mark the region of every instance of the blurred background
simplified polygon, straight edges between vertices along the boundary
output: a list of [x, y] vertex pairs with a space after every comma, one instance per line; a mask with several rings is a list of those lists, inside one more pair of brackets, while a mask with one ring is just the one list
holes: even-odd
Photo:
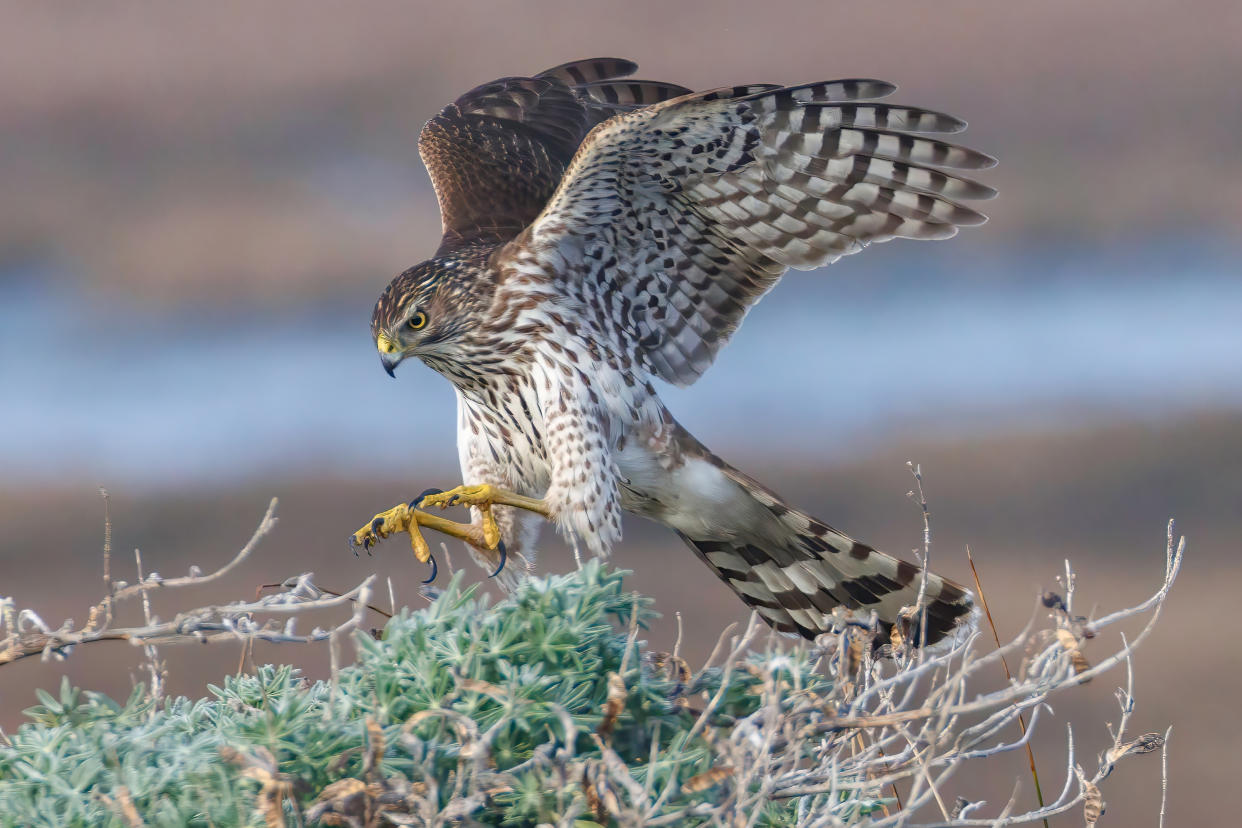
[[[1232, 783], [1239, 728], [1233, 686], [1242, 675], [1237, 638], [1214, 623], [1235, 605], [1242, 523], [1242, 152], [1242, 6], [1232, 0], [999, 3], [681, 2], [468, 4], [218, 3], [9, 4], [0, 15], [0, 588], [56, 625], [101, 595], [102, 485], [111, 492], [115, 576], [131, 578], [133, 548], [165, 576], [222, 565], [247, 538], [272, 495], [281, 497], [280, 526], [248, 564], [218, 586], [155, 600], [165, 617], [192, 603], [250, 596], [257, 585], [311, 569], [320, 584], [346, 590], [372, 571], [393, 579], [399, 599], [417, 606], [424, 572], [397, 541], [360, 560], [345, 551], [344, 537], [374, 513], [429, 487], [457, 484], [453, 398], [448, 383], [420, 365], [403, 368], [395, 384], [379, 368], [367, 326], [373, 301], [394, 274], [432, 253], [440, 228], [433, 194], [416, 152], [417, 130], [439, 107], [476, 84], [589, 56], [635, 58], [644, 76], [697, 87], [873, 75], [900, 84], [897, 101], [951, 112], [972, 122], [963, 140], [1002, 161], [982, 177], [1002, 194], [984, 208], [993, 221], [947, 242], [882, 244], [819, 273], [792, 274], [759, 306], [711, 372], [690, 390], [665, 389], [667, 404], [709, 446], [808, 510], [871, 544], [901, 554], [921, 544], [921, 522], [906, 461], [921, 463], [931, 506], [935, 568], [969, 582], [964, 547], [971, 545], [1003, 637], [1017, 632], [1070, 557], [1087, 607], [1107, 612], [1147, 596], [1160, 582], [1167, 519], [1190, 538], [1186, 568], [1159, 628], [1137, 656], [1135, 734], [1170, 726], [1170, 824], [1226, 824], [1218, 801]], [[742, 606], [668, 531], [634, 521], [616, 558], [665, 613], [649, 640], [671, 650], [679, 611], [690, 661], [701, 660]], [[54, 686], [63, 672], [79, 685], [123, 695], [140, 672], [140, 652], [103, 642], [56, 666], [26, 660], [0, 671], [0, 727], [14, 728], [37, 686]], [[1152, 824], [1159, 804], [1159, 759], [1128, 759], [1105, 787], [1108, 825]], [[1074, 722], [1080, 760], [1090, 770], [1116, 716], [1115, 674], [1052, 704]], [[174, 692], [194, 693], [238, 665], [236, 650], [166, 650]], [[1003, 805], [1026, 760], [1016, 755], [946, 792]], [[1046, 792], [1063, 784], [1065, 730], [1046, 719], [1036, 746]], [[548, 533], [539, 565], [546, 572], [573, 566], [564, 545]], [[325, 653], [267, 649], [259, 660], [296, 659], [322, 676]], [[1104, 654], [1119, 643], [1113, 631], [1087, 648]], [[1018, 805], [1035, 804], [1027, 776]]]

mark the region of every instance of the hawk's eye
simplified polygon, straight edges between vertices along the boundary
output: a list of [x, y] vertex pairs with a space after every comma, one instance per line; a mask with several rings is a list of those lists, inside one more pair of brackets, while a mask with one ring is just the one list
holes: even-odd
[[407, 322], [408, 327], [413, 330], [418, 330], [424, 327], [427, 323], [427, 317], [425, 313], [421, 312], [416, 312]]

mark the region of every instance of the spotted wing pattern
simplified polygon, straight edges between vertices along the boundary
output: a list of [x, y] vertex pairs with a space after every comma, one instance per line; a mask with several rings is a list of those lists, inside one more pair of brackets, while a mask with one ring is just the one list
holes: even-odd
[[589, 134], [561, 184], [519, 245], [566, 244], [584, 250], [584, 268], [575, 277], [599, 282], [590, 294], [608, 297], [635, 356], [653, 373], [674, 384], [692, 384], [708, 367], [749, 310], [789, 268], [812, 269], [891, 238], [942, 239], [987, 219], [963, 201], [990, 198], [996, 191], [956, 172], [992, 167], [994, 158], [935, 136], [964, 130], [965, 122], [938, 112], [880, 102], [896, 88], [877, 80], [842, 80], [791, 87], [743, 86], [683, 97], [619, 115]]
[[690, 92], [674, 84], [624, 79], [636, 70], [636, 64], [622, 59], [602, 58], [564, 64], [529, 77], [506, 77], [473, 89], [446, 107], [423, 127], [419, 141], [419, 152], [429, 172], [441, 207], [444, 237], [442, 251], [470, 241], [486, 240], [502, 242], [514, 237], [537, 216], [555, 190], [578, 147], [591, 128], [615, 115]]

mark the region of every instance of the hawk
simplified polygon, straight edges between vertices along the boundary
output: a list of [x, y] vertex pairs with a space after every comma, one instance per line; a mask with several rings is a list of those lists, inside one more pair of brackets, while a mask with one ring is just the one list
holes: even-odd
[[[703, 375], [753, 305], [790, 269], [813, 269], [892, 238], [943, 239], [987, 219], [964, 201], [993, 197], [996, 191], [955, 171], [990, 168], [994, 158], [934, 136], [964, 130], [965, 122], [939, 112], [881, 102], [896, 86], [876, 79], [846, 79], [791, 86], [753, 84], [696, 92], [668, 83], [627, 79], [638, 67], [628, 60], [602, 58], [565, 64], [532, 76], [502, 78], [464, 94], [424, 125], [418, 144], [442, 212], [443, 236], [436, 255], [393, 278], [374, 306], [372, 333], [386, 372], [413, 355], [447, 378], [456, 389], [461, 488], [430, 492], [376, 516], [350, 539], [365, 548], [395, 533], [408, 532], [417, 558], [434, 563], [420, 526], [467, 540], [480, 563], [499, 574], [508, 556], [530, 560], [542, 517], [602, 556], [621, 539], [623, 510], [674, 529], [708, 567], [777, 630], [810, 638], [834, 628], [836, 607], [874, 615], [886, 631], [919, 599], [922, 570], [855, 540], [795, 507], [705, 448], [662, 405], [654, 380], [685, 387]], [[966, 589], [928, 572], [923, 590], [924, 641], [933, 643], [951, 633], [973, 605]], [[472, 507], [472, 522], [459, 524], [426, 510], [456, 504]]]

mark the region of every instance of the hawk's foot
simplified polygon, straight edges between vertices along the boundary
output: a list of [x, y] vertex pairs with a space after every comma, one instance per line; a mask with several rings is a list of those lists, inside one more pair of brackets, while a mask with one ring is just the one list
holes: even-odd
[[[400, 504], [375, 516], [369, 523], [350, 536], [350, 548], [361, 547], [368, 551], [381, 540], [395, 534], [409, 533], [413, 554], [420, 562], [433, 564], [433, 580], [436, 566], [429, 546], [419, 530], [421, 526], [458, 538], [485, 552], [498, 554], [498, 564], [493, 576], [503, 570], [506, 560], [505, 546], [490, 508], [496, 504], [521, 508], [549, 518], [550, 513], [545, 501], [527, 497], [488, 485], [462, 486], [445, 493], [430, 490], [408, 504]], [[455, 522], [416, 508], [433, 505], [442, 508], [452, 505], [474, 506], [481, 512], [481, 525]]]
[[350, 548], [361, 547], [368, 551], [381, 540], [403, 532], [409, 535], [413, 554], [421, 563], [431, 563], [432, 572], [426, 583], [434, 580], [438, 569], [427, 542], [423, 537], [419, 527], [426, 527], [460, 539], [483, 550], [499, 552], [502, 567], [504, 558], [504, 547], [497, 534], [496, 543], [487, 547], [483, 530], [472, 524], [462, 524], [416, 509], [410, 504], [400, 504], [379, 514], [349, 537]]
[[546, 519], [551, 519], [551, 512], [545, 500], [525, 496], [487, 484], [481, 485], [463, 485], [446, 492], [437, 492], [426, 495], [419, 505], [426, 507], [437, 506], [444, 508], [455, 505], [479, 508], [486, 528], [489, 523], [494, 529], [495, 525], [491, 515], [491, 506], [502, 505], [521, 509], [541, 515]]
[[416, 558], [423, 563], [429, 562], [431, 556], [429, 546], [418, 531], [419, 522], [416, 509], [412, 508], [410, 504], [401, 504], [378, 514], [362, 528], [349, 536], [350, 548], [355, 550], [360, 547], [369, 552], [372, 547], [390, 536], [404, 532], [410, 534], [412, 550]]
[[484, 483], [483, 485], [465, 485], [443, 492], [427, 495], [419, 505], [426, 506], [440, 506], [441, 510], [453, 506], [475, 506], [483, 520], [483, 539], [489, 549], [495, 549], [501, 537], [501, 530], [497, 529], [496, 520], [492, 515], [492, 505], [512, 506], [516, 509], [524, 509], [551, 519], [551, 511], [545, 501], [519, 494]]

